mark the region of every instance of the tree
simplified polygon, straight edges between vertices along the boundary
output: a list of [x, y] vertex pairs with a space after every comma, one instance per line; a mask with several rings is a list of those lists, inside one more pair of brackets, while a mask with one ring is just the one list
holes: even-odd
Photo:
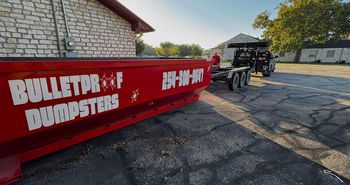
[[170, 42], [162, 42], [161, 44], [160, 42], [160, 47], [158, 48], [156, 48], [157, 54], [161, 56], [169, 57], [170, 56], [174, 56], [178, 55], [179, 49], [177, 45]]
[[203, 52], [203, 48], [200, 45], [196, 44], [190, 44], [192, 45], [187, 44], [183, 44], [179, 45], [169, 42], [162, 42], [161, 44], [160, 42], [160, 47], [156, 48], [157, 53], [158, 55], [167, 57], [170, 56], [179, 56], [183, 57], [190, 56], [194, 57], [197, 56], [202, 56]]
[[145, 44], [145, 48], [143, 52], [142, 51], [142, 55], [153, 56], [157, 56], [157, 54], [156, 49], [151, 46], [147, 44]]
[[198, 56], [202, 56], [203, 52], [204, 49], [199, 45], [197, 44], [191, 44], [190, 48], [191, 46], [191, 55], [194, 57]]
[[279, 6], [277, 17], [274, 19], [270, 19], [270, 13], [266, 11], [259, 14], [254, 21], [253, 26], [256, 29], [263, 29], [263, 38], [271, 41], [270, 50], [277, 52], [297, 51], [311, 44], [321, 44], [331, 40], [339, 39], [350, 33], [350, 3], [344, 3], [340, 0], [287, 0]]
[[139, 37], [138, 36], [135, 40], [136, 50], [136, 55], [139, 55], [143, 53], [141, 52], [143, 52], [145, 48], [145, 44], [141, 38]]
[[188, 56], [192, 55], [191, 54], [191, 48], [190, 46], [186, 44], [183, 44], [178, 46], [179, 50], [179, 56], [183, 57]]
[[179, 54], [179, 46], [178, 45], [174, 45], [171, 49], [171, 56], [178, 56]]
[[267, 11], [265, 11], [261, 13], [256, 17], [254, 22], [253, 24], [253, 28], [258, 29], [266, 29], [271, 27], [272, 22], [269, 18], [271, 14], [270, 12], [266, 10]]

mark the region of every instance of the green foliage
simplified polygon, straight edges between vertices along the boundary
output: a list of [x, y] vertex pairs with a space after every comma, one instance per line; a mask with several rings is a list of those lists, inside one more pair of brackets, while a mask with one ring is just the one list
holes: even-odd
[[330, 40], [334, 40], [339, 39], [350, 33], [350, 7], [349, 3], [344, 3], [340, 0], [287, 0], [279, 6], [278, 14], [276, 18], [271, 20], [269, 12], [266, 11], [259, 14], [254, 21], [253, 26], [256, 29], [264, 29], [263, 38], [272, 41], [270, 49], [275, 52], [300, 50], [310, 44], [315, 44], [324, 43]]
[[156, 49], [158, 55], [167, 57], [172, 56], [178, 56], [185, 57], [192, 56], [190, 57], [201, 56], [203, 53], [203, 48], [201, 47], [197, 44], [190, 44], [192, 45], [184, 44], [179, 45], [169, 42], [163, 42], [159, 45], [161, 46], [157, 48]]
[[157, 54], [156, 49], [151, 46], [147, 44], [145, 44], [145, 48], [143, 52], [142, 51], [142, 55], [153, 56], [157, 56]]
[[174, 45], [171, 49], [171, 56], [178, 56], [179, 54], [179, 49], [178, 45]]
[[253, 28], [258, 29], [262, 29], [271, 27], [272, 22], [269, 18], [271, 14], [270, 12], [266, 10], [266, 11], [263, 12], [259, 14], [258, 15], [255, 19], [253, 24]]
[[179, 56], [183, 57], [188, 56], [192, 55], [191, 54], [191, 47], [189, 45], [183, 44], [181, 45], [179, 45]]
[[136, 38], [135, 42], [136, 48], [136, 55], [140, 55], [144, 50], [145, 48], [145, 44], [141, 38]]
[[173, 43], [169, 42], [162, 42], [161, 44], [160, 42], [160, 47], [156, 49], [158, 55], [167, 57], [172, 56], [175, 54], [176, 56], [176, 51], [179, 49], [175, 49], [178, 47]]
[[191, 54], [193, 57], [197, 56], [201, 56], [203, 53], [203, 49], [200, 45], [196, 44], [193, 44], [189, 47], [191, 47]]

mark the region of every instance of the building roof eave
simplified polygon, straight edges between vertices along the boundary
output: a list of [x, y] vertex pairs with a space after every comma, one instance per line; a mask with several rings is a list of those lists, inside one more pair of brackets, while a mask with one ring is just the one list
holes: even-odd
[[132, 30], [136, 33], [143, 33], [156, 31], [151, 26], [135, 14], [134, 13], [119, 2], [116, 0], [96, 0], [99, 2], [127, 21], [132, 25]]
[[310, 49], [327, 48], [350, 48], [350, 40], [331, 40], [333, 41], [329, 41], [323, 44], [312, 44], [307, 46], [306, 49]]

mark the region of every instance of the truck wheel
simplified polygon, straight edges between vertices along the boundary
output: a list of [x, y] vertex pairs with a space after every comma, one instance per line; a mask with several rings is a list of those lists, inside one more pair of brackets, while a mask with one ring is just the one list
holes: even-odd
[[269, 71], [266, 71], [262, 72], [262, 73], [264, 77], [268, 77], [271, 76], [271, 72]]
[[249, 86], [248, 85], [250, 84], [251, 78], [251, 72], [249, 69], [246, 74], [246, 80], [245, 85]]
[[238, 73], [234, 73], [234, 74], [230, 83], [228, 83], [228, 86], [231, 91], [235, 91], [239, 86], [240, 80], [239, 74]]
[[244, 87], [246, 82], [246, 76], [247, 78], [246, 74], [247, 73], [243, 71], [240, 76], [240, 80], [239, 87]]

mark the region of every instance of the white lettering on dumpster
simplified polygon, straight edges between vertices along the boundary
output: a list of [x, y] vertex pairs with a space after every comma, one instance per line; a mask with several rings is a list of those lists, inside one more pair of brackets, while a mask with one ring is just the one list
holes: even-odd
[[[25, 104], [29, 102], [36, 103], [43, 101], [52, 100], [87, 94], [90, 93], [97, 93], [101, 91], [99, 76], [96, 74], [90, 74], [92, 75], [69, 76], [63, 76], [58, 78], [54, 77], [49, 78], [50, 83], [48, 83], [47, 78], [39, 78], [20, 80], [9, 80], [9, 84], [14, 105], [20, 105]], [[118, 85], [120, 90], [120, 84], [123, 80], [119, 78]]]
[[[80, 75], [55, 77], [11, 80], [8, 81], [11, 93], [13, 104], [16, 106], [24, 105], [29, 103], [36, 104], [36, 103], [80, 96], [90, 94], [101, 93], [102, 89], [106, 94], [109, 89], [112, 91], [122, 88], [123, 76], [123, 72], [117, 72], [108, 76], [104, 75], [101, 79], [98, 74]], [[58, 124], [101, 113], [119, 108], [119, 94], [114, 92], [106, 95], [64, 103], [55, 104], [39, 108], [35, 107], [31, 109], [25, 110], [25, 114], [28, 126], [30, 131], [39, 129], [43, 127], [49, 127]]]
[[173, 89], [179, 87], [183, 87], [188, 86], [192, 84], [195, 84], [203, 82], [204, 74], [204, 69], [202, 68], [198, 68], [200, 69], [187, 70], [173, 71], [163, 72], [162, 91]]

